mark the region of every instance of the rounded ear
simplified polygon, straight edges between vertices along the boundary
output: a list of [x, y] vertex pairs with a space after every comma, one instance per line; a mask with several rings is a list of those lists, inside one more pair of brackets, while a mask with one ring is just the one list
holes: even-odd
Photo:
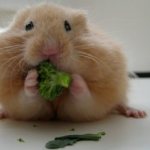
[[25, 8], [17, 12], [17, 13], [14, 17], [12, 23], [10, 25], [11, 28], [17, 28], [15, 27], [20, 28], [22, 27], [22, 25], [28, 16], [29, 16], [31, 9], [32, 8], [29, 7]]
[[74, 27], [79, 31], [82, 29], [86, 29], [87, 23], [87, 13], [86, 12], [82, 10], [77, 10], [79, 11], [75, 11], [73, 15], [73, 22], [72, 22]]

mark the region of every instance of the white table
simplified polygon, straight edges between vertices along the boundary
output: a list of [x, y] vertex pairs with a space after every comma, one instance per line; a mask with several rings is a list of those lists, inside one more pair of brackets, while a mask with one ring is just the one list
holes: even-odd
[[0, 27], [0, 33], [4, 32], [6, 29]]
[[[74, 145], [75, 146], [71, 146], [64, 148], [67, 150], [99, 150], [150, 150], [150, 117], [148, 116], [144, 119], [139, 119], [127, 118], [122, 116], [116, 115], [110, 115], [109, 117], [101, 121], [92, 123], [71, 123], [49, 122], [19, 122], [7, 120], [0, 120], [0, 150], [43, 150], [47, 149], [44, 146], [47, 141], [53, 139], [54, 137], [68, 134], [83, 133], [92, 132], [90, 133], [95, 133], [102, 130], [106, 131], [107, 135], [102, 138], [100, 142], [80, 142]], [[132, 106], [143, 109], [147, 111], [148, 115], [150, 114], [150, 79], [136, 79], [131, 81], [130, 97], [131, 101], [130, 102]], [[26, 142], [22, 143], [16, 140], [21, 138]], [[69, 131], [71, 128], [75, 128], [75, 131]], [[35, 123], [38, 127], [32, 127]]]

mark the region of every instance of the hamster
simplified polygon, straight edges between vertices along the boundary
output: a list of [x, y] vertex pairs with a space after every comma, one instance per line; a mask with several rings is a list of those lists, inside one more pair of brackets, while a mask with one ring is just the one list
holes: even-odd
[[[101, 119], [111, 112], [112, 110], [116, 110], [122, 114], [131, 117], [140, 118], [145, 117], [146, 113], [145, 112], [128, 107], [127, 103], [128, 81], [126, 62], [121, 46], [101, 31], [97, 30], [89, 21], [85, 12], [83, 11], [65, 7], [54, 4], [48, 4], [46, 3], [26, 8], [18, 12], [18, 13], [9, 27], [8, 30], [0, 35], [0, 102], [2, 106], [0, 113], [0, 118], [7, 117], [19, 120], [49, 120], [55, 118], [61, 120], [81, 122], [84, 121], [93, 121]], [[72, 82], [69, 89], [65, 90], [62, 95], [53, 102], [47, 102], [38, 94], [38, 75], [35, 67], [44, 60], [49, 60], [61, 70], [71, 74]]]

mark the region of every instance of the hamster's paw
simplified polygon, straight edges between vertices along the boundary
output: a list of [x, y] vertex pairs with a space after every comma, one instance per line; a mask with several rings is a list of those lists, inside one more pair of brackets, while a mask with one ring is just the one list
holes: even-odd
[[37, 82], [38, 75], [37, 71], [34, 69], [33, 69], [29, 71], [25, 79], [24, 87], [25, 93], [26, 95], [32, 97], [37, 95], [38, 93], [38, 80]]
[[139, 118], [143, 118], [146, 117], [146, 112], [141, 110], [136, 109], [125, 105], [119, 105], [117, 108], [117, 109], [119, 112], [127, 117]]
[[85, 99], [90, 97], [91, 95], [87, 85], [83, 78], [79, 75], [75, 74], [73, 74], [72, 77], [72, 82], [70, 88], [70, 93], [77, 99]]

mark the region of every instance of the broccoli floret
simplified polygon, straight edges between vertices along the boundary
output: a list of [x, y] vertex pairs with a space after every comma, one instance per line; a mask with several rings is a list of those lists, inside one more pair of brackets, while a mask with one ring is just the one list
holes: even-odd
[[58, 71], [56, 67], [48, 61], [43, 61], [38, 65], [37, 69], [39, 76], [38, 80], [39, 82], [39, 90], [40, 94], [44, 99], [52, 101], [56, 99], [62, 92], [64, 88], [68, 88], [70, 84], [71, 80], [71, 78], [69, 74], [61, 71]]

